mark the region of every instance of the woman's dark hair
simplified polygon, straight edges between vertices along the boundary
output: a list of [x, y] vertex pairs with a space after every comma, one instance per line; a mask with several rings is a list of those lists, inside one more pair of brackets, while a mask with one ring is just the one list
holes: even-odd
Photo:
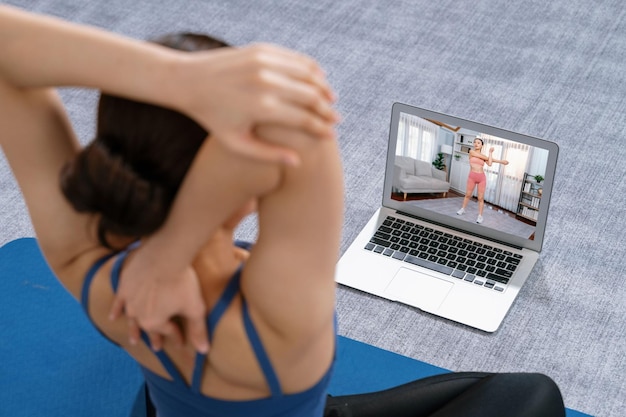
[[[151, 234], [161, 227], [167, 217], [176, 194], [198, 150], [209, 134], [193, 120], [174, 110], [101, 93], [98, 109], [97, 131], [95, 139], [72, 160], [63, 167], [60, 177], [61, 190], [73, 207], [79, 212], [99, 214], [97, 233], [99, 242], [106, 247], [111, 248], [106, 238], [108, 233], [137, 238]], [[183, 33], [163, 36], [153, 41], [164, 46], [190, 52], [229, 46], [221, 41], [204, 35]]]
[[477, 137], [474, 139], [477, 140], [481, 141], [481, 145], [484, 145], [484, 142], [481, 138]]

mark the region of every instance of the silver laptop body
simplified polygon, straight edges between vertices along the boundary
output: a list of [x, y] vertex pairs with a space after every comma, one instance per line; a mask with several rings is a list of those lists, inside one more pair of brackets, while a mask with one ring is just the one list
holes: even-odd
[[[335, 280], [341, 284], [394, 301], [409, 305], [429, 313], [489, 332], [497, 330], [537, 261], [542, 246], [559, 149], [555, 143], [395, 102], [392, 111], [382, 204], [339, 261]], [[483, 142], [482, 153], [488, 157], [490, 148], [494, 149], [492, 160], [509, 161], [505, 163], [484, 163], [485, 192], [482, 219], [478, 219], [479, 205], [477, 194], [482, 177], [470, 173], [477, 163], [469, 154], [477, 137]], [[474, 190], [464, 210], [460, 212], [468, 187]]]

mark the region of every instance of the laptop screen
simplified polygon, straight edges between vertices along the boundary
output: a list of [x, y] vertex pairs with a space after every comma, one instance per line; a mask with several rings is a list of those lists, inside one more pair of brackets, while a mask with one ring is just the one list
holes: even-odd
[[386, 174], [384, 204], [406, 213], [481, 236], [517, 246], [540, 250], [542, 245], [558, 150], [554, 143], [457, 118], [397, 103], [393, 108]]

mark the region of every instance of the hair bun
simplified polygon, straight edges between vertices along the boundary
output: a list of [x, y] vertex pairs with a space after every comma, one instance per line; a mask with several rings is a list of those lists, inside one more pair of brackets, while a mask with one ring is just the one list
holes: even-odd
[[[111, 248], [106, 239], [107, 233], [133, 238], [145, 237], [159, 229], [166, 219], [177, 192], [200, 147], [209, 133], [194, 120], [173, 109], [102, 93], [99, 100], [96, 138], [65, 166], [60, 177], [62, 192], [76, 211], [99, 215], [97, 232], [100, 243], [105, 246]], [[207, 50], [227, 46], [224, 42], [204, 35], [186, 33], [167, 35], [156, 41], [164, 46], [189, 51]]]
[[167, 210], [171, 203], [172, 196], [167, 196], [164, 189], [137, 175], [137, 173], [124, 163], [121, 157], [116, 155], [103, 145], [103, 141], [95, 140], [76, 156], [74, 160], [65, 165], [61, 174], [61, 190], [76, 211], [86, 213], [97, 213], [101, 215], [98, 225], [98, 234], [103, 245], [109, 246], [104, 236], [106, 231], [126, 236], [140, 237], [151, 233], [161, 225], [167, 215]]

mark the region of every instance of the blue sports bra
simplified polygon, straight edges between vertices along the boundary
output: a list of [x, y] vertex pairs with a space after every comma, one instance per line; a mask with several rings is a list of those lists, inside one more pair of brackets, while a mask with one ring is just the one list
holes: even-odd
[[[200, 392], [202, 376], [206, 355], [197, 353], [192, 377], [191, 386], [187, 384], [170, 358], [164, 351], [154, 352], [172, 379], [168, 380], [141, 366], [151, 398], [157, 410], [159, 417], [214, 417], [223, 416], [242, 417], [247, 416], [270, 417], [305, 417], [322, 416], [326, 398], [326, 391], [329, 384], [334, 362], [320, 380], [311, 388], [295, 394], [283, 394], [280, 383], [251, 318], [245, 300], [242, 296], [242, 313], [245, 330], [271, 392], [269, 397], [261, 399], [242, 401], [233, 401], [217, 399], [206, 396]], [[88, 318], [89, 288], [97, 272], [108, 260], [117, 255], [111, 274], [111, 284], [114, 292], [117, 291], [121, 267], [128, 254], [136, 245], [134, 244], [124, 251], [107, 255], [95, 262], [86, 275], [81, 292], [81, 304]], [[234, 298], [239, 293], [241, 270], [241, 265], [227, 285], [207, 317], [207, 324], [210, 340], [219, 321]], [[248, 250], [252, 245], [246, 242], [236, 241], [236, 245]], [[142, 332], [142, 339], [147, 345], [151, 346], [146, 333]]]

